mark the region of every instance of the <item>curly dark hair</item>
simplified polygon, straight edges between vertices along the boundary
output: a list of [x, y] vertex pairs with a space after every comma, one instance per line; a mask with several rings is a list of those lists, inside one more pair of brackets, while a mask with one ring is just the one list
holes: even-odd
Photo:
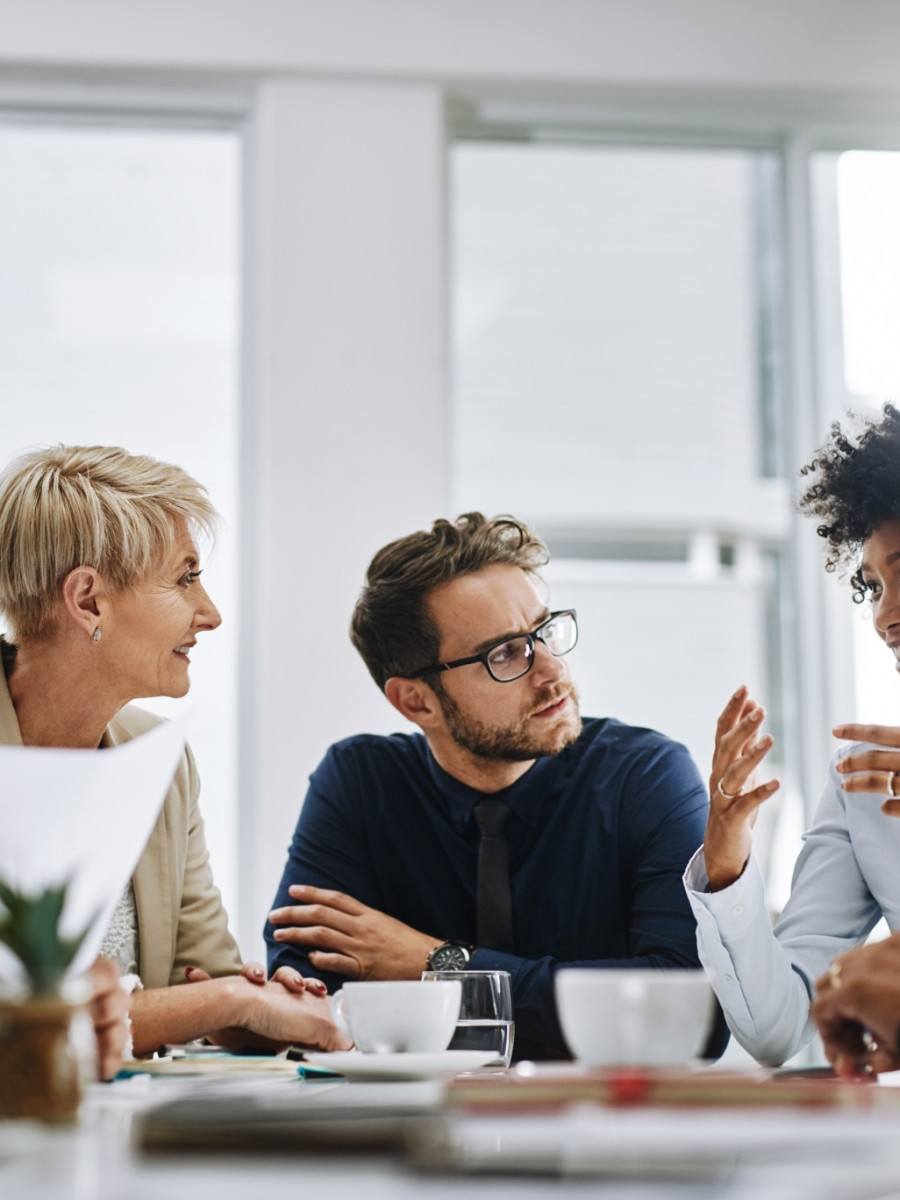
[[[376, 554], [368, 569], [366, 580], [351, 620], [351, 639], [381, 691], [391, 676], [409, 676], [439, 656], [440, 633], [430, 615], [426, 601], [430, 592], [455, 578], [495, 564], [508, 563], [516, 565], [534, 579], [540, 579], [539, 569], [549, 561], [548, 549], [536, 533], [511, 516], [503, 515], [489, 519], [477, 511], [460, 515], [455, 521], [437, 519], [430, 530], [417, 532], [390, 543]], [[440, 690], [438, 676], [427, 680]]]
[[[801, 470], [801, 474], [812, 476], [812, 481], [798, 501], [799, 511], [822, 520], [816, 532], [828, 541], [826, 571], [851, 567], [858, 562], [858, 556], [865, 541], [885, 522], [900, 518], [900, 411], [888, 402], [881, 418], [864, 420], [855, 432], [845, 432], [838, 421], [833, 423], [829, 440]], [[850, 577], [854, 600], [859, 604], [866, 597], [866, 589], [858, 569]]]

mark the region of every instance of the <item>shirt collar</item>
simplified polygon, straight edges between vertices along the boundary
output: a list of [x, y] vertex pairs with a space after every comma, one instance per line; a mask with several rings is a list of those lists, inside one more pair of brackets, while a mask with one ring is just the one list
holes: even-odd
[[[535, 828], [539, 822], [542, 804], [546, 796], [547, 775], [552, 769], [553, 757], [540, 757], [515, 783], [500, 791], [489, 794], [504, 800], [518, 817]], [[451, 822], [456, 830], [461, 833], [472, 818], [473, 809], [489, 793], [483, 793], [455, 778], [440, 766], [426, 742], [426, 751], [429, 770], [435, 783], [446, 802]]]

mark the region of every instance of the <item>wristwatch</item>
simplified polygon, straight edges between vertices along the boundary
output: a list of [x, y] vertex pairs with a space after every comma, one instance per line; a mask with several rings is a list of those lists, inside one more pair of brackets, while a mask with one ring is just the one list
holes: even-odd
[[428, 956], [426, 965], [428, 970], [458, 971], [466, 969], [468, 965], [475, 947], [465, 943], [450, 940], [434, 948]]

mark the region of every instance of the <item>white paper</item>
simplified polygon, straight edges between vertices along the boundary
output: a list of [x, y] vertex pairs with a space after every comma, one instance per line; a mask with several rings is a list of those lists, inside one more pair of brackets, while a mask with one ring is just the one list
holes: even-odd
[[[74, 975], [90, 966], [97, 954], [114, 910], [150, 836], [183, 751], [188, 714], [182, 714], [125, 743], [101, 751], [0, 746], [0, 878], [16, 889], [32, 894], [68, 881], [69, 886], [60, 929], [66, 936], [76, 935], [91, 921], [91, 928], [68, 973]], [[24, 978], [21, 966], [6, 946], [0, 944], [0, 980], [6, 985], [20, 985]]]

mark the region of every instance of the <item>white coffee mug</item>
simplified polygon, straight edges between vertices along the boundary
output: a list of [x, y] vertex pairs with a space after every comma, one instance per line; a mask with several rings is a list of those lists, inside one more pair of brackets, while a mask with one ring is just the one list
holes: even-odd
[[362, 981], [346, 983], [331, 999], [331, 1015], [335, 1023], [362, 1051], [370, 1053], [439, 1052], [447, 1048], [453, 1035], [460, 1009], [462, 987], [458, 981], [430, 984], [419, 981]]
[[555, 991], [559, 1018], [568, 1046], [577, 1059], [591, 1065], [683, 1065], [702, 1053], [712, 1024], [714, 1009], [712, 990], [703, 970], [659, 969], [584, 969], [562, 969], [555, 976]]

